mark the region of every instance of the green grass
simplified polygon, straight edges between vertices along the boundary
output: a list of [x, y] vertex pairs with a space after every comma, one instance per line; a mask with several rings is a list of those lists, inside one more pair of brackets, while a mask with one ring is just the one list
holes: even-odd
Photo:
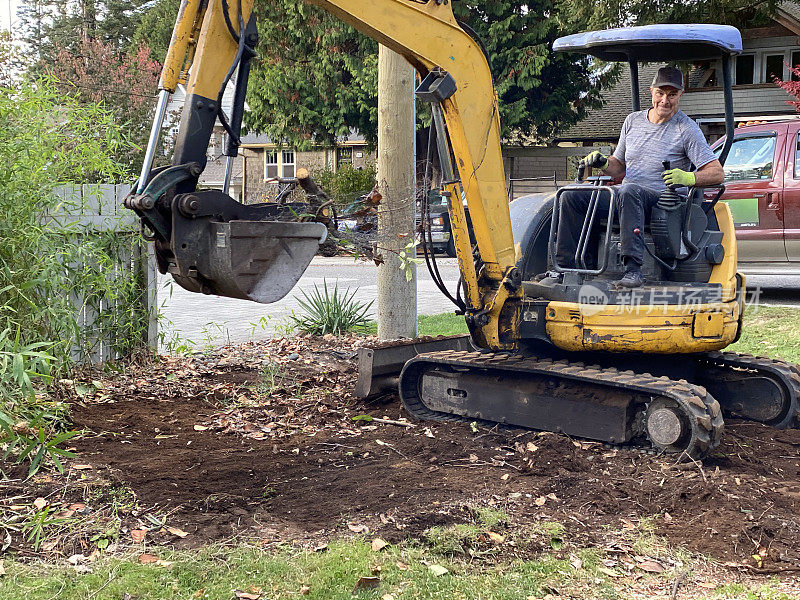
[[[453, 335], [467, 334], [468, 330], [463, 315], [457, 315], [453, 313], [444, 313], [435, 315], [422, 315], [418, 316], [418, 336]], [[372, 320], [363, 332], [373, 335], [377, 333], [377, 323]]]
[[796, 363], [800, 362], [800, 308], [760, 306], [756, 308], [750, 307], [745, 312], [744, 326], [742, 336], [738, 342], [728, 347], [729, 350], [768, 356], [774, 358], [779, 358]]
[[[170, 552], [160, 549], [153, 549], [165, 563], [139, 564], [135, 555], [122, 558], [102, 559], [91, 565], [92, 573], [77, 574], [71, 567], [36, 564], [31, 566], [5, 560], [6, 575], [0, 578], [0, 596], [5, 600], [71, 599], [118, 600], [127, 594], [140, 600], [226, 599], [235, 597], [234, 590], [261, 592], [264, 599], [277, 600], [301, 597], [304, 591], [308, 599], [331, 600], [361, 598], [379, 598], [387, 594], [402, 600], [430, 598], [454, 599], [481, 598], [500, 600], [519, 600], [529, 596], [542, 597], [551, 588], [575, 590], [582, 597], [609, 597], [595, 571], [571, 569], [569, 561], [547, 556], [541, 560], [479, 567], [441, 557], [426, 556], [424, 549], [390, 547], [378, 553], [373, 551], [366, 540], [335, 541], [323, 552], [306, 551], [291, 547], [265, 550], [255, 546], [242, 546], [235, 548], [213, 547], [194, 552]], [[378, 589], [352, 594], [357, 580], [377, 574], [381, 580]], [[440, 565], [449, 571], [437, 576], [430, 565]]]

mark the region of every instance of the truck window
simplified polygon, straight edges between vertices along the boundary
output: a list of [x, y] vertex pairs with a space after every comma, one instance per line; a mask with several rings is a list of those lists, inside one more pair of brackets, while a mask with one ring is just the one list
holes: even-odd
[[[735, 139], [724, 165], [725, 177], [725, 182], [745, 180], [768, 180], [773, 178], [774, 153], [776, 144], [776, 133], [768, 132], [761, 136], [749, 136]], [[721, 151], [722, 145], [715, 149], [717, 156]]]
[[795, 155], [794, 168], [794, 179], [800, 179], [800, 164], [798, 164], [800, 161], [800, 134], [798, 134], [797, 138]]

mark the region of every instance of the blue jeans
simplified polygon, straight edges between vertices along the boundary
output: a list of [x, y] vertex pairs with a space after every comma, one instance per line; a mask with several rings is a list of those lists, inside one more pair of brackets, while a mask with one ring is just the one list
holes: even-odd
[[[643, 262], [644, 248], [643, 234], [645, 222], [649, 220], [650, 212], [660, 196], [660, 192], [632, 183], [626, 183], [616, 187], [616, 196], [615, 211], [620, 227], [621, 254], [626, 265], [633, 262], [641, 266]], [[560, 267], [575, 268], [575, 254], [591, 196], [591, 189], [586, 190], [567, 190], [561, 196], [561, 210], [558, 223], [557, 252], [557, 260]], [[595, 224], [601, 219], [608, 216], [608, 194], [601, 194], [597, 209]], [[587, 256], [594, 256], [594, 246], [587, 249]], [[642, 233], [638, 235], [633, 232], [637, 229]]]

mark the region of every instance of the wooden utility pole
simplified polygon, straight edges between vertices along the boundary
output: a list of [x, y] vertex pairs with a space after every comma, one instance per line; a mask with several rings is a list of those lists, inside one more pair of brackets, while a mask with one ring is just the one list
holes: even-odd
[[[377, 310], [378, 324], [378, 337], [382, 339], [411, 338], [417, 335], [416, 265], [408, 260], [416, 258], [415, 251], [406, 247], [414, 240], [415, 218], [415, 192], [414, 97], [415, 71], [404, 58], [380, 44], [378, 70], [378, 145], [377, 178], [379, 190], [383, 198], [378, 210], [378, 231], [379, 249], [384, 261], [378, 268]], [[402, 251], [408, 255], [405, 263], [400, 257]], [[410, 269], [412, 277], [408, 280], [406, 271]]]

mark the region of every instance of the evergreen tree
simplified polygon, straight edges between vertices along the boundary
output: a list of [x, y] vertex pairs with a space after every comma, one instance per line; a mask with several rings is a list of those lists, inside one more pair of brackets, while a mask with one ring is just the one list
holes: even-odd
[[776, 0], [757, 1], [747, 0], [706, 0], [662, 2], [654, 2], [650, 0], [607, 0], [600, 2], [593, 0], [556, 0], [559, 11], [569, 25], [580, 30], [595, 30], [604, 28], [663, 23], [700, 23], [727, 24], [740, 27], [744, 24], [751, 27], [761, 26], [769, 24], [769, 15], [774, 12]]
[[40, 72], [47, 66], [53, 66], [58, 52], [64, 49], [74, 50], [82, 40], [89, 39], [102, 41], [118, 50], [130, 48], [135, 30], [149, 0], [77, 0], [31, 0], [20, 6], [18, 13], [22, 41], [26, 44], [31, 69], [35, 72]]

